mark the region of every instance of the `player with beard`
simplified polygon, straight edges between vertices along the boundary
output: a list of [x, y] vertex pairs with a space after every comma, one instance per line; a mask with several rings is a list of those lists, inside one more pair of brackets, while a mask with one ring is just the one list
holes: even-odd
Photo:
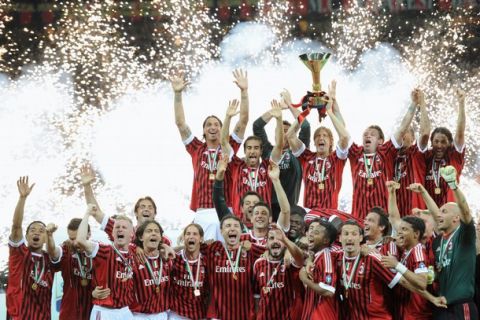
[[[295, 133], [298, 128], [298, 120], [296, 120], [288, 132], [287, 137], [293, 153], [300, 161], [302, 167], [304, 186], [304, 206], [309, 209], [316, 208], [337, 209], [338, 205], [338, 195], [341, 190], [343, 169], [347, 159], [348, 143], [350, 138], [342, 118], [336, 117], [340, 112], [339, 108], [335, 101], [335, 88], [336, 84], [333, 80], [329, 88], [329, 101], [326, 107], [326, 111], [332, 122], [339, 136], [339, 141], [334, 152], [333, 147], [334, 142], [332, 132], [327, 128], [323, 126], [316, 129], [314, 133], [314, 140], [316, 152], [310, 151], [305, 144], [296, 137]], [[336, 113], [333, 111], [335, 102]], [[310, 219], [308, 214], [306, 219]]]
[[[287, 121], [283, 121], [283, 126], [284, 136], [281, 159], [279, 164], [280, 170], [280, 178], [281, 184], [286, 193], [291, 206], [298, 203], [301, 186], [302, 174], [302, 169], [299, 161], [292, 152], [285, 134], [292, 125]], [[274, 146], [269, 142], [265, 127], [272, 118], [271, 112], [267, 111], [253, 123], [253, 134], [262, 139], [262, 159], [268, 159]], [[292, 106], [290, 94], [286, 89], [281, 93], [282, 99], [281, 105], [283, 109], [289, 109], [292, 113], [295, 119], [299, 116], [300, 111]], [[308, 148], [310, 141], [310, 124], [305, 119], [302, 123], [298, 137]], [[273, 220], [276, 221], [280, 212], [279, 202], [277, 197], [275, 189], [272, 194], [272, 210]]]
[[[172, 78], [171, 82], [174, 93], [175, 122], [180, 133], [183, 142], [188, 152], [192, 158], [192, 163], [194, 171], [190, 209], [196, 212], [194, 222], [200, 224], [204, 230], [205, 234], [205, 239], [212, 239], [217, 240], [221, 238], [219, 227], [219, 223], [214, 210], [214, 205], [212, 201], [212, 190], [216, 172], [217, 160], [221, 154], [231, 156], [230, 149], [233, 148], [234, 152], [237, 152], [243, 139], [249, 116], [248, 82], [247, 73], [242, 70], [233, 71], [234, 81], [241, 91], [240, 118], [230, 138], [231, 147], [228, 151], [221, 147], [220, 142], [220, 132], [222, 124], [219, 118], [213, 115], [206, 118], [203, 124], [203, 135], [205, 142], [201, 141], [193, 135], [188, 125], [186, 124], [182, 99], [182, 92], [187, 84], [182, 75]], [[230, 206], [230, 194], [227, 192], [227, 200]], [[227, 182], [226, 191], [230, 190]]]
[[473, 301], [475, 281], [475, 262], [476, 258], [475, 237], [475, 227], [471, 213], [463, 192], [458, 188], [458, 174], [453, 166], [448, 166], [440, 169], [440, 174], [454, 194], [456, 202], [448, 202], [441, 207], [438, 217], [438, 228], [443, 234], [435, 239], [433, 243], [437, 275], [439, 297], [432, 301], [438, 306], [447, 305], [449, 308], [438, 308], [434, 310], [434, 319], [463, 319], [468, 317], [472, 319], [478, 319], [478, 312]]
[[289, 239], [295, 243], [303, 236], [305, 235], [305, 224], [304, 220], [306, 213], [305, 209], [297, 205], [293, 205], [295, 206], [291, 206], [290, 215], [290, 228], [287, 235]]
[[425, 188], [432, 197], [438, 206], [440, 206], [446, 203], [455, 201], [454, 193], [440, 177], [440, 168], [450, 165], [454, 166], [460, 177], [464, 165], [465, 157], [465, 124], [466, 120], [465, 109], [465, 92], [457, 89], [458, 109], [458, 113], [457, 124], [454, 138], [451, 131], [444, 127], [438, 127], [434, 129], [430, 137], [431, 143], [431, 149], [424, 149], [420, 150], [423, 154], [423, 163], [421, 160], [418, 168], [418, 172], [426, 172], [424, 179], [418, 181], [425, 181]]
[[[53, 238], [53, 234], [58, 227], [50, 223], [47, 227], [47, 236], [48, 234], [47, 248], [49, 255], [54, 267], [55, 271], [61, 271], [63, 282], [63, 294], [59, 316], [60, 320], [79, 319], [89, 319], [92, 307], [92, 289], [90, 285], [92, 278], [92, 259], [87, 257], [86, 253], [76, 240], [78, 229], [82, 219], [76, 218], [72, 218], [67, 226], [68, 241], [63, 242], [61, 246], [56, 246]], [[90, 238], [90, 225], [88, 228], [87, 240]]]
[[431, 129], [431, 124], [427, 113], [424, 93], [419, 89], [414, 89], [411, 94], [411, 102], [420, 112], [420, 135], [416, 144], [415, 141], [415, 134], [411, 126], [408, 129], [403, 137], [403, 146], [399, 149], [396, 157], [394, 161], [394, 167], [393, 176], [388, 178], [397, 182], [397, 189], [396, 194], [399, 211], [402, 217], [410, 214], [415, 207], [423, 207], [423, 203], [419, 197], [414, 193], [410, 192], [407, 187], [414, 182], [424, 183], [425, 171], [417, 163], [423, 161], [423, 156], [420, 150], [424, 150], [428, 145], [428, 141]]
[[389, 238], [387, 238], [391, 231], [391, 225], [390, 225], [387, 213], [380, 207], [372, 207], [369, 211], [365, 219], [364, 224], [364, 240], [366, 245], [371, 249], [373, 249], [380, 253], [384, 255], [389, 253], [397, 257], [397, 247], [393, 241]]
[[[95, 180], [95, 173], [89, 164], [86, 164], [81, 167], [80, 172], [81, 181], [84, 188], [85, 199], [87, 204], [95, 204], [98, 210], [95, 210], [92, 214], [96, 221], [100, 224], [100, 228], [105, 231], [109, 239], [113, 242], [113, 230], [115, 219], [104, 214], [99, 205], [94, 194], [92, 184]], [[137, 227], [148, 220], [154, 220], [157, 213], [157, 208], [154, 201], [151, 197], [148, 196], [138, 199], [134, 207], [134, 213], [137, 220]], [[170, 246], [171, 241], [165, 236], [163, 236], [162, 242]], [[135, 239], [135, 234], [132, 240], [132, 243]], [[139, 242], [136, 243], [141, 247]], [[134, 233], [136, 228], [134, 227]]]
[[393, 256], [389, 254], [382, 256], [382, 263], [384, 267], [391, 269], [395, 269], [397, 273], [396, 277], [399, 278], [403, 276], [410, 284], [406, 285], [409, 289], [402, 287], [395, 288], [394, 292], [396, 313], [394, 313], [399, 320], [428, 320], [432, 318], [431, 306], [426, 299], [416, 292], [416, 287], [420, 290], [425, 290], [427, 286], [428, 278], [427, 258], [426, 253], [420, 241], [423, 237], [425, 226], [423, 220], [417, 217], [407, 216], [402, 218], [398, 228], [396, 244], [402, 252], [400, 262]]
[[[286, 237], [281, 229], [273, 228], [268, 231], [267, 247], [268, 251], [267, 257], [262, 257], [256, 260], [253, 268], [256, 296], [259, 300], [256, 320], [271, 319], [297, 319], [294, 308], [296, 289], [296, 285], [299, 279], [299, 271], [303, 264], [303, 252], [291, 241]], [[292, 258], [285, 258], [286, 249], [290, 254]], [[284, 261], [287, 259], [291, 261]]]
[[307, 270], [307, 268], [303, 268], [300, 273], [300, 279], [306, 287], [305, 301], [302, 316], [302, 320], [317, 319], [337, 319], [337, 310], [335, 298], [336, 286], [337, 278], [335, 270], [335, 259], [330, 249], [330, 247], [337, 237], [337, 231], [331, 223], [323, 219], [316, 219], [311, 222], [307, 233], [308, 241], [308, 249], [314, 254], [313, 259], [313, 266], [311, 270]]
[[221, 222], [221, 228], [224, 239], [224, 243], [216, 241], [202, 249], [202, 255], [204, 254], [206, 258], [211, 298], [211, 306], [207, 317], [225, 320], [248, 319], [253, 319], [254, 316], [253, 311], [254, 306], [252, 281], [253, 275], [253, 265], [255, 261], [264, 252], [264, 248], [248, 243], [241, 243], [240, 238], [242, 231], [241, 221], [237, 216], [230, 215], [224, 217]]
[[28, 177], [21, 177], [17, 182], [19, 194], [19, 198], [14, 212], [12, 226], [8, 244], [9, 250], [8, 266], [9, 274], [6, 292], [6, 296], [7, 316], [13, 319], [29, 319], [50, 320], [51, 294], [54, 273], [50, 267], [48, 254], [42, 250], [43, 246], [47, 239], [46, 234], [46, 227], [44, 223], [40, 221], [33, 221], [27, 227], [24, 239], [22, 227], [24, 213], [24, 209], [26, 200], [33, 188], [35, 184], [29, 185]]
[[200, 253], [200, 246], [203, 241], [203, 230], [200, 225], [191, 223], [183, 230], [184, 249], [177, 254], [173, 262], [172, 272], [170, 276], [172, 280], [170, 292], [170, 301], [169, 305], [171, 311], [169, 315], [169, 320], [177, 320], [192, 319], [194, 320], [206, 318], [206, 312], [208, 293], [209, 292], [206, 266], [207, 264], [206, 256]]
[[168, 319], [168, 314], [169, 304], [168, 297], [171, 284], [170, 278], [170, 274], [172, 267], [172, 261], [164, 260], [160, 252], [159, 248], [162, 242], [163, 230], [159, 223], [153, 220], [147, 220], [140, 225], [136, 231], [136, 238], [140, 241], [146, 257], [145, 262], [140, 262], [133, 270], [134, 293], [135, 297], [134, 301], [129, 306], [133, 314], [134, 319], [165, 320]]
[[[268, 176], [268, 168], [270, 160], [278, 164], [281, 158], [284, 132], [283, 134], [282, 112], [279, 104], [275, 99], [271, 103], [270, 115], [276, 119], [276, 132], [275, 130], [276, 144], [272, 150], [270, 159], [260, 159], [263, 148], [261, 139], [255, 136], [251, 136], [246, 139], [244, 143], [245, 158], [243, 160], [234, 155], [228, 166], [226, 174], [232, 182], [233, 190], [232, 205], [234, 213], [242, 219], [244, 219], [240, 206], [240, 199], [247, 191], [255, 191], [270, 205], [271, 201], [272, 183]], [[231, 118], [237, 114], [238, 103], [234, 100], [229, 102], [229, 106], [227, 110], [225, 120], [221, 132], [221, 144], [225, 154], [230, 154], [231, 147], [228, 142], [229, 129]]]
[[348, 158], [350, 162], [353, 185], [352, 215], [357, 218], [361, 219], [365, 219], [369, 209], [375, 206], [386, 208], [388, 192], [385, 184], [393, 174], [394, 159], [402, 145], [402, 140], [415, 114], [416, 106], [412, 104], [409, 107], [399, 127], [392, 136], [390, 140], [384, 143], [385, 138], [382, 129], [376, 125], [369, 126], [363, 133], [363, 145], [351, 144], [348, 150]]
[[88, 230], [88, 220], [91, 214], [93, 217], [99, 209], [93, 204], [89, 204], [86, 212], [78, 229], [77, 238], [78, 244], [85, 249], [87, 256], [93, 259], [93, 271], [92, 286], [111, 289], [109, 294], [100, 299], [94, 299], [92, 311], [90, 317], [91, 320], [100, 319], [134, 319], [129, 307], [134, 301], [134, 291], [133, 272], [136, 267], [133, 255], [129, 250], [129, 246], [133, 233], [133, 226], [131, 221], [128, 217], [121, 215], [116, 216], [113, 232], [113, 243], [110, 245], [101, 244], [87, 240]]

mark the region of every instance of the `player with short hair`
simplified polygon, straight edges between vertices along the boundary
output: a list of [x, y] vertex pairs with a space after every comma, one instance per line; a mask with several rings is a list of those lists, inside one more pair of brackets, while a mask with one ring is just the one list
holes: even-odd
[[19, 198], [14, 212], [11, 230], [8, 243], [9, 251], [8, 266], [9, 274], [6, 292], [6, 297], [7, 315], [13, 319], [29, 319], [50, 320], [51, 298], [51, 294], [54, 272], [50, 266], [48, 254], [42, 249], [47, 239], [46, 234], [46, 225], [40, 221], [34, 221], [29, 224], [24, 235], [22, 227], [25, 203], [35, 184], [29, 185], [29, 180], [28, 175], [17, 179], [17, 186], [19, 194]]
[[365, 243], [369, 248], [377, 251], [378, 253], [385, 254], [389, 253], [395, 256], [398, 254], [396, 244], [388, 237], [391, 232], [391, 226], [386, 212], [382, 208], [378, 207], [372, 207], [369, 211], [364, 221], [364, 237]]
[[[192, 163], [194, 171], [190, 209], [196, 212], [194, 222], [200, 224], [204, 230], [205, 234], [205, 239], [212, 239], [217, 240], [221, 238], [217, 217], [213, 209], [214, 205], [212, 201], [212, 190], [216, 172], [217, 162], [220, 156], [224, 155], [230, 158], [232, 154], [237, 152], [243, 139], [249, 116], [248, 81], [247, 71], [239, 70], [233, 70], [234, 81], [241, 91], [240, 114], [240, 118], [230, 138], [231, 147], [228, 151], [222, 148], [220, 141], [220, 131], [222, 127], [222, 122], [217, 116], [208, 116], [203, 123], [203, 135], [205, 142], [201, 141], [194, 136], [191, 131], [185, 120], [184, 109], [182, 99], [182, 92], [185, 88], [188, 82], [184, 80], [182, 75], [176, 76], [171, 79], [172, 87], [174, 91], [174, 100], [175, 122], [187, 151], [192, 156]], [[227, 201], [230, 205], [230, 194], [227, 192]], [[226, 191], [230, 190], [227, 182]], [[231, 148], [235, 152], [229, 153]]]

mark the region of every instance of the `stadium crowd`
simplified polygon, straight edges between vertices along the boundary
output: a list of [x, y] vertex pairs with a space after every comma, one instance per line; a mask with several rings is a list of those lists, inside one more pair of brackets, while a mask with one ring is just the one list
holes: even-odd
[[[40, 221], [31, 221], [24, 232], [22, 227], [25, 203], [34, 186], [26, 176], [17, 181], [19, 195], [9, 239], [9, 275], [7, 291], [7, 311], [10, 319], [50, 319], [53, 274], [60, 271], [64, 282], [60, 319], [221, 319], [225, 320], [264, 319], [479, 319], [475, 300], [476, 228], [466, 199], [459, 186], [465, 155], [465, 93], [457, 90], [458, 110], [455, 136], [446, 127], [431, 128], [423, 91], [416, 89], [411, 92], [411, 104], [390, 139], [386, 139], [378, 124], [367, 127], [359, 144], [352, 141], [336, 97], [336, 83], [332, 80], [326, 93], [324, 113], [331, 121], [338, 137], [324, 125], [314, 129], [311, 146], [311, 126], [305, 116], [292, 102], [288, 90], [281, 93], [281, 101], [272, 100], [271, 108], [253, 122], [254, 136], [244, 137], [249, 119], [248, 77], [244, 70], [234, 70], [233, 78], [240, 91], [240, 99], [229, 101], [223, 121], [214, 114], [205, 118], [202, 138], [195, 137], [186, 122], [181, 94], [188, 83], [179, 75], [171, 79], [174, 98], [175, 123], [192, 162], [194, 171], [190, 209], [195, 212], [195, 220], [184, 228], [178, 244], [164, 236], [162, 226], [156, 221], [157, 205], [151, 197], [139, 198], [134, 207], [135, 222], [125, 215], [108, 216], [101, 209], [92, 187], [96, 174], [88, 163], [79, 169], [86, 202], [85, 216], [71, 220], [67, 227], [68, 239], [57, 245], [52, 237], [58, 226]], [[342, 175], [347, 159], [350, 163], [353, 189], [352, 212], [338, 210], [338, 198], [343, 182]], [[111, 240], [107, 245], [91, 239], [89, 222], [93, 219], [98, 222]], [[273, 119], [275, 123], [274, 145], [269, 141], [264, 127]], [[414, 132], [410, 123], [418, 112], [420, 121], [419, 132]], [[295, 120], [291, 123], [283, 119], [283, 110], [289, 110]], [[239, 119], [230, 132], [231, 120], [238, 115]], [[245, 156], [241, 158], [236, 155], [242, 144]], [[303, 208], [298, 204], [303, 183]]]

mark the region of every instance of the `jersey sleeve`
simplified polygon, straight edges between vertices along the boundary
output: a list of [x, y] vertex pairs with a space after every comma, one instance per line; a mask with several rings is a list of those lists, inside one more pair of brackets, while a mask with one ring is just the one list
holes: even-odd
[[110, 241], [113, 241], [113, 229], [115, 221], [114, 219], [105, 215], [104, 220], [102, 223], [100, 228], [106, 233]]
[[237, 154], [238, 151], [240, 147], [243, 140], [234, 133], [233, 132], [230, 136], [229, 141], [230, 146], [232, 147], [233, 153], [233, 154]]
[[252, 243], [251, 247], [250, 251], [251, 250], [254, 260], [255, 260], [259, 259], [261, 255], [265, 252], [266, 248], [262, 246], [260, 246], [256, 244]]
[[253, 294], [255, 298], [260, 298], [261, 291], [259, 281], [259, 263], [261, 260], [261, 258], [260, 258], [256, 260], [253, 267]]
[[363, 146], [361, 146], [353, 142], [348, 149], [348, 158], [350, 159], [354, 159], [361, 155], [363, 151]]
[[383, 267], [381, 263], [381, 259], [380, 255], [374, 253], [369, 255], [369, 256], [372, 260], [372, 271], [376, 277], [386, 284], [387, 284], [390, 289], [391, 289], [400, 281], [401, 275], [401, 274], [397, 273], [400, 275], [399, 277], [384, 267]]
[[460, 222], [459, 237], [460, 243], [465, 246], [469, 246], [473, 244], [475, 247], [475, 239], [476, 235], [475, 231], [475, 227], [473, 219], [470, 223], [466, 224], [462, 221]]
[[301, 140], [306, 147], [308, 149], [310, 145], [311, 129], [310, 125], [307, 119], [306, 119], [302, 122], [298, 136], [299, 140]]
[[189, 137], [183, 141], [184, 144], [188, 153], [193, 157], [198, 149], [202, 147], [203, 143], [197, 138], [192, 134]]
[[267, 158], [268, 156], [271, 152], [273, 148], [273, 145], [269, 142], [267, 134], [265, 130], [265, 127], [267, 123], [261, 118], [263, 117], [258, 117], [253, 124], [253, 134], [261, 139], [262, 141], [263, 148], [262, 149], [262, 158]]
[[426, 255], [425, 251], [422, 247], [421, 245], [418, 245], [413, 248], [413, 253], [412, 251], [413, 257], [413, 267], [411, 271], [412, 271], [417, 274], [429, 273], [428, 272], [428, 268], [426, 262]]
[[333, 256], [330, 251], [326, 251], [321, 258], [316, 261], [317, 267], [320, 271], [317, 278], [318, 284], [321, 289], [326, 290], [334, 294], [336, 289], [337, 276], [334, 267], [334, 261]]
[[389, 159], [386, 161], [391, 161], [393, 164], [393, 161], [397, 155], [398, 151], [401, 147], [395, 140], [395, 139], [392, 135], [392, 139], [382, 144], [377, 147], [377, 152], [382, 155], [385, 159]]

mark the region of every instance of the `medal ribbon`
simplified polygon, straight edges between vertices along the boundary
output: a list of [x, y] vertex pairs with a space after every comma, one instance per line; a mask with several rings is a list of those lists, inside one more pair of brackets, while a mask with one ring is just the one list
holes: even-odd
[[267, 271], [267, 276], [269, 279], [266, 284], [267, 289], [271, 283], [272, 284], [275, 276], [278, 272], [279, 269], [283, 263], [283, 258], [278, 265], [274, 270], [272, 274], [270, 276], [270, 262], [267, 257], [268, 268]]
[[[144, 264], [147, 266], [148, 271], [150, 274], [156, 286], [158, 286], [160, 285], [163, 273], [163, 259], [160, 258], [160, 264], [159, 277], [157, 278], [154, 273], [153, 269], [149, 261], [149, 260], [148, 256]], [[158, 259], [158, 257], [154, 259]]]
[[112, 242], [112, 246], [115, 252], [121, 259], [125, 267], [125, 271], [129, 272], [133, 269], [131, 265], [123, 255], [115, 246]]
[[[251, 168], [248, 168], [248, 178], [251, 190], [256, 192], [257, 188], [258, 175], [259, 169], [260, 166], [257, 166], [257, 167], [254, 172]], [[254, 178], [252, 178], [252, 175], [254, 175]]]
[[458, 230], [460, 226], [458, 226], [455, 230], [448, 238], [446, 242], [444, 244], [444, 238], [442, 237], [440, 245], [440, 252], [439, 259], [439, 263], [441, 267], [445, 267], [444, 263], [445, 261], [444, 260], [446, 257], [446, 252], [448, 249], [448, 247], [453, 237]]
[[443, 164], [443, 160], [440, 162], [442, 162], [438, 167], [436, 164], [437, 160], [436, 162], [433, 158], [432, 163], [432, 174], [435, 186], [438, 188], [439, 188], [440, 184], [440, 175], [439, 170], [442, 164]]
[[395, 161], [395, 172], [394, 181], [400, 183], [401, 178], [402, 174], [403, 160], [404, 158], [406, 162], [406, 158], [402, 157], [397, 157]]
[[[190, 265], [188, 260], [184, 254], [184, 252], [182, 252], [183, 260], [184, 258], [185, 262], [186, 268], [192, 282], [194, 290], [196, 290], [198, 285], [199, 279], [200, 270], [201, 264], [201, 252], [198, 257], [196, 276], [195, 281], [193, 277], [193, 273], [190, 267]], [[228, 257], [228, 252], [227, 255]]]
[[83, 266], [87, 266], [87, 259], [83, 260], [82, 261], [81, 253], [77, 252], [76, 251], [75, 255], [79, 268], [80, 275], [82, 279], [87, 279], [87, 277], [86, 275], [88, 271], [91, 271], [92, 267], [92, 258], [89, 258], [90, 262], [90, 269], [89, 267], [87, 271], [87, 268]]
[[43, 276], [45, 268], [45, 259], [42, 253], [42, 267], [40, 273], [38, 272], [39, 266], [40, 261], [34, 261], [32, 257], [32, 259], [34, 262], [34, 276], [33, 274], [34, 279], [34, 283], [39, 284]]
[[242, 245], [240, 245], [237, 251], [237, 253], [235, 265], [233, 265], [228, 249], [227, 249], [224, 244], [224, 249], [225, 249], [228, 260], [229, 263], [231, 268], [234, 275], [236, 275], [238, 268], [240, 258], [241, 254]]
[[365, 170], [367, 174], [367, 178], [374, 178], [372, 177], [372, 173], [374, 162], [375, 164], [376, 153], [373, 154], [373, 156], [371, 164], [369, 163], [370, 159], [365, 155], [365, 153], [363, 154]]
[[213, 174], [216, 169], [217, 163], [217, 158], [220, 148], [220, 146], [219, 146], [214, 150], [216, 151], [211, 152], [210, 148], [208, 151], [208, 170], [209, 170], [211, 174], [212, 172]]
[[359, 260], [360, 260], [360, 253], [356, 258], [354, 264], [351, 271], [350, 272], [350, 276], [347, 275], [346, 267], [344, 266], [346, 265], [345, 252], [342, 258], [343, 262], [342, 267], [342, 277], [344, 284], [346, 290], [347, 290], [351, 287], [351, 283], [354, 276], [355, 275]]
[[[319, 182], [323, 182], [325, 179], [325, 168], [326, 158], [323, 159], [319, 157], [316, 157], [315, 162], [315, 171], [317, 175], [318, 179], [319, 177]], [[321, 159], [322, 161], [322, 168], [320, 172], [319, 167], [318, 160]]]

